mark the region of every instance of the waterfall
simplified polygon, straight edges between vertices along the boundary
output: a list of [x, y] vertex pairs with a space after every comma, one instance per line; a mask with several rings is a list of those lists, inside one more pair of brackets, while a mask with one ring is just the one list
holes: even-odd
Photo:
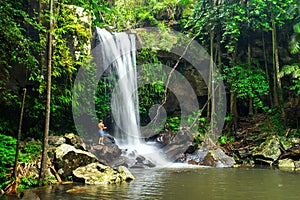
[[110, 84], [114, 86], [114, 90], [112, 92], [111, 106], [113, 118], [115, 125], [114, 135], [118, 140], [121, 145], [137, 146], [141, 144], [141, 138], [139, 122], [137, 86], [136, 57], [135, 34], [128, 34], [124, 32], [116, 33], [111, 33], [104, 29], [97, 28], [97, 34], [98, 38], [103, 45], [102, 47], [103, 56], [110, 56], [113, 63], [107, 63], [110, 67], [110, 75], [113, 76]]
[[[152, 145], [146, 144], [141, 135], [139, 113], [138, 93], [137, 88], [136, 52], [135, 35], [122, 32], [120, 33], [111, 33], [104, 29], [97, 28], [97, 39], [101, 46], [100, 56], [102, 59], [101, 63], [108, 66], [104, 66], [104, 71], [108, 69], [111, 79], [109, 84], [113, 85], [114, 87], [112, 94], [111, 102], [112, 116], [115, 126], [114, 134], [118, 144], [122, 148], [127, 150], [127, 154], [136, 156], [140, 155], [152, 161], [157, 166], [164, 166], [170, 163], [161, 155], [161, 154], [159, 149]], [[102, 61], [104, 60], [108, 60], [110, 62]]]

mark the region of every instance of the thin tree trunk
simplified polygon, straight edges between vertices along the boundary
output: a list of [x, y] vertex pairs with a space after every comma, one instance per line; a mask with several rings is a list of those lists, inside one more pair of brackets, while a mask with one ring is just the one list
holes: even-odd
[[50, 14], [50, 28], [49, 32], [48, 49], [48, 61], [47, 66], [48, 70], [47, 81], [47, 97], [46, 108], [45, 127], [43, 144], [43, 148], [40, 173], [39, 181], [39, 185], [42, 185], [46, 176], [47, 164], [48, 138], [49, 133], [50, 115], [51, 103], [50, 105], [51, 95], [51, 84], [52, 64], [52, 44], [53, 24], [53, 0], [49, 0], [50, 6], [49, 10]]
[[[270, 86], [270, 77], [268, 69], [268, 62], [266, 49], [265, 42], [265, 38], [263, 30], [262, 33], [262, 41], [263, 47], [264, 61], [264, 65], [267, 78], [268, 84]], [[274, 106], [274, 102], [272, 96], [272, 91], [270, 87], [269, 86], [269, 95], [268, 95], [271, 106], [272, 109]]]
[[[234, 131], [236, 130], [237, 126], [238, 119], [237, 102], [237, 94], [231, 90], [234, 90], [232, 89], [231, 88], [230, 97], [230, 112], [232, 116], [233, 124]], [[235, 45], [234, 52], [232, 58], [234, 64], [238, 63], [237, 62], [237, 42]]]
[[237, 127], [238, 116], [236, 102], [236, 94], [233, 92], [231, 92], [230, 95], [230, 112], [232, 116], [233, 124], [233, 129], [235, 130]]
[[23, 88], [23, 96], [21, 110], [19, 124], [17, 138], [16, 150], [15, 161], [13, 171], [13, 177], [15, 177], [16, 179], [17, 173], [17, 167], [19, 155], [20, 144], [21, 136], [22, 125], [24, 109], [25, 100], [26, 96], [26, 92], [27, 92], [26, 88]]
[[[248, 63], [249, 67], [250, 67], [252, 63], [251, 62], [251, 45], [249, 41], [248, 42], [248, 52], [247, 50], [248, 56]], [[253, 99], [250, 95], [249, 98], [249, 115], [253, 115]]]
[[278, 54], [276, 42], [276, 28], [274, 20], [272, 20], [272, 42], [273, 60], [273, 84], [274, 102], [274, 106], [279, 106], [280, 102], [279, 101], [278, 89], [280, 85], [277, 84], [279, 84], [278, 79], [279, 67], [279, 63], [277, 63], [278, 59]]
[[213, 50], [213, 45], [214, 35], [214, 31], [211, 31], [210, 34], [210, 67], [209, 72], [208, 89], [208, 99], [210, 99], [207, 106], [207, 118], [210, 119], [213, 112], [212, 107], [213, 102], [213, 98], [211, 97], [213, 92], [213, 65], [214, 67], [213, 58], [214, 53]]
[[253, 99], [250, 95], [249, 100], [249, 115], [252, 116], [254, 114], [253, 109]]
[[275, 106], [279, 106], [281, 110], [281, 117], [284, 123], [282, 124], [286, 125], [286, 116], [284, 108], [282, 105], [283, 99], [282, 88], [281, 84], [281, 80], [279, 76], [280, 69], [279, 58], [278, 47], [277, 43], [276, 26], [274, 20], [272, 20], [272, 30], [273, 48], [273, 52], [274, 68], [274, 85], [276, 85], [276, 87], [274, 87], [274, 92], [276, 92], [276, 94], [274, 93], [275, 102]]

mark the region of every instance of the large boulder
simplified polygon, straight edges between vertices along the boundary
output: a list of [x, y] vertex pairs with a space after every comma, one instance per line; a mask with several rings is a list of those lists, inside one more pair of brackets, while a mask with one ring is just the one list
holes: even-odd
[[106, 145], [99, 145], [93, 146], [93, 147], [90, 151], [100, 160], [107, 165], [112, 166], [116, 164], [114, 163], [118, 163], [118, 161], [120, 158], [122, 151], [121, 153], [121, 149], [115, 144], [113, 143], [106, 143]]
[[71, 145], [78, 149], [85, 150], [85, 151], [87, 150], [86, 145], [80, 137], [72, 133], [68, 133], [70, 134], [65, 134], [64, 139], [65, 137], [66, 143], [67, 144]]
[[300, 172], [300, 161], [294, 161], [295, 166], [295, 170], [296, 172]]
[[208, 151], [207, 151], [200, 149], [198, 150], [192, 154], [188, 154], [186, 155], [186, 159], [185, 159], [188, 163], [192, 164], [203, 165], [204, 161], [204, 159], [208, 153]]
[[188, 130], [184, 129], [181, 129], [174, 135], [166, 140], [165, 140], [163, 145], [162, 150], [166, 156], [170, 161], [174, 161], [177, 160], [182, 157], [182, 156], [193, 143], [193, 138], [191, 134]]
[[280, 145], [279, 139], [276, 137], [274, 136], [269, 138], [264, 142], [255, 150], [254, 151], [252, 155], [254, 156], [255, 161], [263, 162], [267, 163], [271, 165], [279, 158], [281, 154]]
[[48, 137], [48, 143], [50, 146], [57, 147], [65, 143], [66, 143], [66, 138], [65, 138], [61, 136], [52, 136], [52, 135]]
[[98, 161], [97, 157], [91, 153], [90, 152], [77, 149], [75, 147], [68, 144], [63, 144], [58, 147], [55, 150], [54, 158], [53, 163], [56, 169], [61, 176], [61, 177], [65, 178], [72, 175], [72, 171], [80, 167], [85, 166], [91, 163], [96, 162]]
[[218, 167], [233, 167], [235, 163], [234, 159], [231, 157], [227, 155], [219, 148], [218, 149], [212, 150], [209, 151], [206, 155], [203, 160], [203, 165], [207, 166]]
[[130, 181], [134, 179], [134, 177], [129, 171], [126, 167], [121, 166], [117, 169], [113, 169], [107, 166], [103, 165], [99, 163], [92, 163], [90, 164], [82, 167], [76, 168], [78, 169], [73, 170], [74, 180], [85, 183], [86, 184], [112, 184]]
[[147, 159], [143, 156], [142, 155], [138, 155], [135, 159], [135, 163], [130, 167], [133, 168], [152, 168], [156, 166], [151, 160]]
[[293, 160], [292, 159], [288, 159], [289, 158], [285, 159], [282, 159], [278, 161], [278, 166], [280, 170], [290, 171], [294, 171], [295, 167], [295, 164]]

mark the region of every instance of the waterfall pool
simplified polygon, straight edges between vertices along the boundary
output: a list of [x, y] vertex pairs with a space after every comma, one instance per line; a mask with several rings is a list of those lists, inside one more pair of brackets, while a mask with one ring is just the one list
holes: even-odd
[[268, 199], [277, 200], [288, 200], [299, 199], [300, 193], [299, 187], [300, 179], [300, 174], [290, 173], [272, 169], [261, 169], [253, 168], [249, 169], [243, 168], [209, 168], [197, 167], [183, 168], [171, 168], [151, 169], [130, 169], [137, 179], [129, 183], [118, 185], [82, 185], [78, 184], [50, 186], [31, 189], [25, 192], [25, 197], [28, 196], [27, 199], [56, 200], [60, 200], [73, 199], [71, 200], [87, 199], [91, 200], [96, 199], [106, 200], [113, 199], [173, 199], [171, 200], [180, 199], [226, 200], [256, 200], [260, 199], [264, 200]]

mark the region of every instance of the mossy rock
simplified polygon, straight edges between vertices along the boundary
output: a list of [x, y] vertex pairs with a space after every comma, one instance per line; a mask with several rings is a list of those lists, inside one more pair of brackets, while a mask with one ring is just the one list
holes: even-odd
[[134, 179], [134, 176], [130, 173], [128, 169], [124, 167], [120, 167], [117, 169], [112, 169], [111, 167], [103, 165], [99, 163], [92, 163], [86, 166], [80, 167], [73, 171], [74, 180], [88, 184], [92, 185], [99, 184], [116, 184], [130, 181]]
[[295, 164], [293, 160], [291, 159], [290, 159], [286, 158], [288, 159], [283, 159], [278, 161], [278, 166], [280, 170], [290, 171], [294, 171], [295, 167]]
[[270, 137], [264, 142], [254, 151], [253, 155], [255, 158], [255, 160], [264, 161], [271, 164], [279, 158], [281, 154], [280, 145], [279, 139], [277, 137], [273, 136], [271, 137]]

